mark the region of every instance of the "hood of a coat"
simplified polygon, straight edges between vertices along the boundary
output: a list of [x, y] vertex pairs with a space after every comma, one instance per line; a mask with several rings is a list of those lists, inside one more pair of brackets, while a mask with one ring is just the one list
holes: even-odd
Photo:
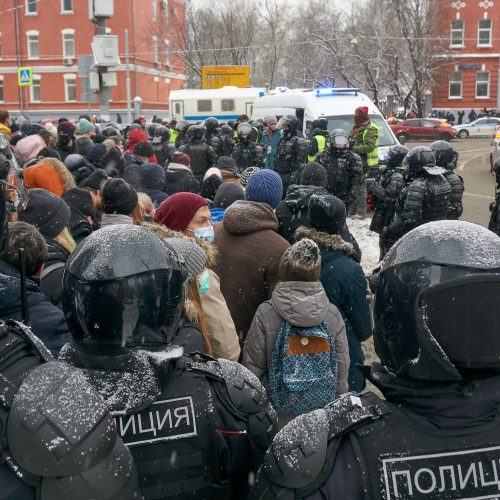
[[327, 315], [329, 302], [321, 282], [279, 282], [272, 294], [272, 304], [277, 313], [286, 321], [294, 326], [301, 327], [310, 327], [315, 326], [324, 321]]
[[309, 201], [312, 195], [327, 195], [328, 193], [325, 188], [319, 186], [309, 185], [290, 185], [286, 193], [285, 202], [288, 208], [293, 212], [297, 212], [303, 210], [307, 210], [308, 208]]
[[314, 229], [301, 226], [295, 231], [295, 241], [305, 238], [308, 238], [314, 241], [318, 246], [343, 253], [355, 260], [357, 258], [355, 250], [352, 244], [345, 242], [340, 235], [333, 235], [318, 231]]
[[191, 169], [187, 166], [183, 164], [177, 163], [171, 163], [173, 162], [169, 163], [167, 168], [167, 172], [176, 171], [185, 171], [189, 173], [191, 173]]
[[278, 222], [273, 210], [268, 204], [242, 200], [234, 202], [230, 207], [226, 209], [223, 222], [223, 228], [232, 234], [248, 234], [264, 230], [271, 230], [276, 231], [278, 227]]
[[130, 225], [134, 224], [132, 217], [122, 214], [103, 214], [101, 222], [101, 227], [106, 227], [106, 226], [122, 224]]

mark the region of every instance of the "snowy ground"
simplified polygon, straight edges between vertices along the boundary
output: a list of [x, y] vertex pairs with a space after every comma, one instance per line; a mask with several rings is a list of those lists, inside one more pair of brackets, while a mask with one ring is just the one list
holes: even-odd
[[369, 277], [377, 266], [379, 261], [379, 235], [369, 230], [371, 220], [370, 216], [363, 219], [349, 217], [347, 220], [347, 224], [351, 232], [356, 239], [362, 251], [362, 259], [361, 264], [366, 276]]

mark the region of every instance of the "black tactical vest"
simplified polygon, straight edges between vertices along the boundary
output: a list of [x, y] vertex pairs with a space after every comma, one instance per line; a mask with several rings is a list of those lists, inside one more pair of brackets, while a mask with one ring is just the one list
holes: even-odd
[[[217, 440], [217, 433], [214, 428], [217, 394], [217, 385], [223, 383], [223, 379], [215, 372], [209, 373], [197, 367], [198, 363], [192, 363], [186, 359], [176, 360], [174, 369], [168, 373], [168, 382], [154, 403], [141, 412], [116, 417], [118, 433], [131, 451], [137, 467], [141, 492], [146, 500], [155, 499], [223, 499], [230, 498], [230, 483], [221, 479], [218, 473], [218, 459], [221, 455], [222, 440]], [[242, 433], [246, 429], [242, 421]], [[209, 378], [213, 379], [216, 383], [210, 383]]]
[[500, 415], [492, 422], [468, 431], [430, 430], [422, 429], [394, 404], [387, 403], [371, 393], [362, 396], [363, 406], [367, 407], [374, 417], [370, 422], [356, 427], [348, 436], [358, 459], [366, 499], [374, 500], [381, 499], [387, 500], [400, 499], [454, 500], [470, 498], [496, 499], [500, 497]]
[[422, 211], [422, 223], [446, 219], [450, 208], [451, 187], [450, 185], [443, 175], [435, 175], [424, 179], [427, 188]]
[[184, 152], [190, 156], [190, 164], [193, 175], [198, 176], [203, 176], [209, 167], [208, 158], [208, 146], [202, 142], [196, 143], [190, 143], [185, 146]]

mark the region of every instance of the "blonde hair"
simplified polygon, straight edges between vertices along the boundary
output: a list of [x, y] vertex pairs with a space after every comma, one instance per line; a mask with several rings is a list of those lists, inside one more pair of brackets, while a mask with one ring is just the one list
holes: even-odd
[[64, 191], [67, 191], [76, 187], [77, 187], [74, 179], [72, 175], [68, 169], [64, 164], [64, 163], [56, 158], [43, 158], [39, 163], [52, 165], [56, 171], [59, 175], [63, 183]]
[[212, 355], [212, 349], [209, 337], [208, 329], [202, 304], [198, 286], [198, 280], [195, 279], [187, 285], [188, 293], [188, 300], [186, 304], [185, 311], [188, 318], [200, 331], [202, 335], [207, 353], [208, 355]]
[[76, 243], [70, 233], [69, 229], [66, 226], [58, 235], [52, 238], [70, 253], [73, 253], [77, 246]]
[[135, 225], [142, 225], [144, 221], [144, 218], [141, 206], [139, 202], [134, 209], [128, 215], [132, 218]]
[[138, 198], [139, 204], [141, 207], [143, 214], [146, 215], [153, 217], [154, 215], [155, 210], [154, 209], [154, 205], [152, 199], [147, 194], [142, 192], [138, 192]]

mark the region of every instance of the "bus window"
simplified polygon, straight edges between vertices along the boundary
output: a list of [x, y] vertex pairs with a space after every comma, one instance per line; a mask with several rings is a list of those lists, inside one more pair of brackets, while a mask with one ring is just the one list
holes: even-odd
[[235, 107], [235, 103], [234, 99], [222, 99], [221, 102], [221, 110], [224, 112], [234, 111]]
[[176, 103], [175, 104], [175, 112], [178, 116], [181, 112], [181, 106], [179, 102], [178, 102]]
[[212, 110], [212, 101], [210, 100], [198, 100], [197, 103], [197, 108], [198, 112], [211, 112]]

